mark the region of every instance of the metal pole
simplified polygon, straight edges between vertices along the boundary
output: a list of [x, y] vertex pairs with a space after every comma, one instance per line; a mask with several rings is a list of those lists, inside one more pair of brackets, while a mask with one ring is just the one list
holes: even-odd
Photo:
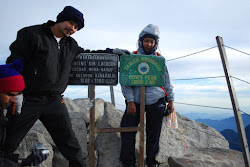
[[140, 167], [143, 167], [144, 165], [144, 120], [145, 104], [145, 86], [141, 86], [140, 89]]
[[218, 47], [220, 52], [221, 57], [224, 70], [226, 78], [229, 91], [232, 104], [234, 112], [236, 122], [239, 135], [241, 143], [242, 150], [245, 164], [246, 167], [249, 167], [250, 165], [249, 149], [248, 147], [245, 130], [244, 127], [241, 114], [238, 103], [236, 94], [230, 72], [229, 65], [226, 54], [224, 46], [222, 37], [218, 36], [216, 38]]
[[112, 104], [115, 106], [114, 92], [113, 87], [114, 86], [110, 86], [110, 90], [111, 100]]
[[91, 88], [89, 84], [88, 86], [88, 97], [90, 100], [91, 93], [91, 89], [89, 88]]
[[90, 98], [90, 167], [94, 167], [94, 148], [95, 132], [95, 124], [94, 126], [95, 118], [95, 85], [90, 85], [89, 88], [90, 94], [89, 92]]

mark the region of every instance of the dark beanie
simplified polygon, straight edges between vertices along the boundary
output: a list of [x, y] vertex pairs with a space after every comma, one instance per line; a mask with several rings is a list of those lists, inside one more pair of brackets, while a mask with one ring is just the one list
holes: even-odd
[[63, 11], [59, 13], [57, 17], [57, 21], [56, 22], [58, 23], [66, 21], [71, 21], [75, 22], [78, 26], [79, 27], [78, 31], [79, 30], [84, 27], [84, 21], [83, 14], [78, 10], [71, 6], [66, 6], [63, 10]]

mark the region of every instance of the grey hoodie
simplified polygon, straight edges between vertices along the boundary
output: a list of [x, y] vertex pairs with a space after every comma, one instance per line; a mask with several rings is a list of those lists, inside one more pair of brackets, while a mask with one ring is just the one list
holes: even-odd
[[[145, 88], [145, 103], [146, 105], [150, 105], [155, 103], [161, 98], [165, 97], [165, 94], [161, 87], [152, 86], [148, 86], [146, 87]], [[136, 86], [122, 86], [122, 92], [127, 102], [134, 102], [139, 104], [140, 102], [140, 87]], [[173, 85], [172, 85], [168, 71], [167, 66], [166, 64], [165, 81], [165, 85], [163, 86], [168, 95], [167, 98], [168, 101], [174, 101]], [[155, 36], [157, 41], [159, 38], [159, 30], [157, 26], [150, 24], [148, 26], [143, 29], [139, 36], [139, 38], [146, 34], [150, 34]], [[137, 51], [137, 54], [140, 54], [145, 55], [145, 53], [143, 49], [142, 50], [142, 45], [139, 44], [139, 47]], [[150, 55], [156, 55], [156, 52], [154, 52]], [[158, 41], [157, 44], [158, 46]]]

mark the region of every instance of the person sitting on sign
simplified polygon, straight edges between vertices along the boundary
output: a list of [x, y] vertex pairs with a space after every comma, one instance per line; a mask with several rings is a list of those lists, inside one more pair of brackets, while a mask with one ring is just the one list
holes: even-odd
[[[174, 98], [173, 87], [171, 83], [168, 71], [166, 66], [165, 79], [165, 83], [164, 87], [148, 86], [145, 89], [145, 100], [146, 122], [146, 163], [148, 167], [155, 167], [159, 164], [156, 159], [157, 154], [159, 149], [159, 141], [164, 113], [166, 106], [165, 98], [167, 102], [167, 107], [174, 111]], [[125, 98], [126, 108], [121, 123], [120, 127], [134, 127], [139, 125], [140, 119], [140, 87], [136, 86], [122, 86], [122, 92]], [[138, 49], [133, 54], [163, 56], [156, 52], [159, 42], [159, 28], [152, 24], [150, 24], [144, 28], [139, 35], [138, 45]], [[135, 142], [136, 132], [121, 132], [121, 147], [120, 160], [124, 167], [130, 167], [136, 165], [135, 149]]]

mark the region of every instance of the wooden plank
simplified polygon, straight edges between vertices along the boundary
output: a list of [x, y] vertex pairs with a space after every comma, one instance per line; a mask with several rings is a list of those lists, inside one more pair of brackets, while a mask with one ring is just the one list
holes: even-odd
[[108, 133], [123, 132], [130, 132], [139, 131], [140, 130], [139, 127], [128, 127], [130, 128], [127, 127], [125, 128], [104, 128], [96, 129], [96, 133]]

